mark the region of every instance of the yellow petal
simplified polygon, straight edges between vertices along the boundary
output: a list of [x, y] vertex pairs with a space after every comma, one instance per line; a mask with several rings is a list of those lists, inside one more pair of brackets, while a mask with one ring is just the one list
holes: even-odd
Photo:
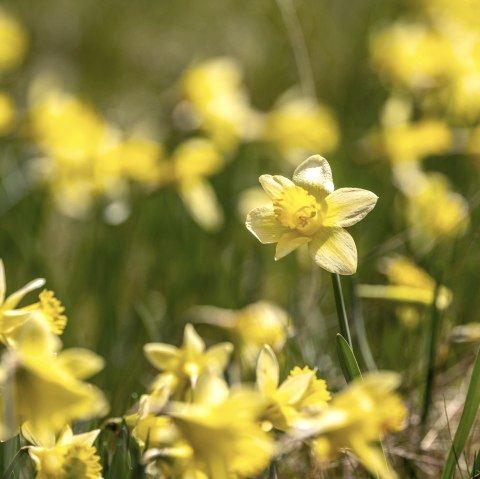
[[205, 349], [205, 344], [202, 338], [200, 337], [191, 324], [186, 324], [184, 332], [183, 344], [182, 349], [190, 353], [199, 354], [203, 353]]
[[233, 351], [233, 344], [226, 342], [212, 346], [208, 349], [206, 353], [207, 363], [208, 367], [215, 372], [220, 372], [224, 370], [228, 363], [231, 355]]
[[280, 239], [276, 247], [275, 260], [281, 259], [300, 246], [307, 243], [311, 241], [312, 237], [301, 236], [297, 233], [292, 231], [283, 234]]
[[257, 363], [256, 372], [257, 386], [262, 395], [267, 397], [273, 394], [277, 389], [279, 378], [279, 367], [277, 359], [273, 351], [269, 345], [265, 345], [259, 355]]
[[12, 309], [16, 307], [26, 294], [32, 291], [41, 287], [45, 284], [45, 279], [40, 278], [32, 281], [14, 293], [9, 296], [5, 301], [3, 308], [6, 309]]
[[357, 266], [357, 253], [354, 241], [350, 234], [345, 230], [341, 228], [321, 228], [315, 235], [314, 239], [309, 244], [309, 252], [316, 263], [321, 267], [330, 272], [345, 275], [350, 275], [355, 273]]
[[278, 400], [283, 403], [284, 402], [290, 405], [293, 405], [300, 400], [307, 390], [313, 377], [315, 376], [315, 373], [312, 371], [306, 373], [291, 377], [290, 377], [283, 382], [278, 390]]
[[88, 446], [93, 446], [93, 444], [98, 436], [100, 432], [100, 429], [96, 429], [85, 433], [79, 434], [71, 436], [71, 440], [70, 442], [74, 444], [80, 444]]
[[289, 229], [280, 224], [275, 216], [272, 205], [259, 207], [253, 210], [247, 215], [246, 224], [247, 229], [263, 244], [275, 243], [278, 242], [283, 234], [289, 231]]
[[198, 180], [185, 182], [180, 185], [180, 195], [185, 206], [193, 219], [199, 226], [208, 231], [216, 231], [222, 226], [224, 218], [222, 210], [220, 206], [214, 190], [208, 182], [203, 180], [197, 179]]
[[378, 198], [375, 194], [367, 190], [355, 188], [341, 188], [328, 195], [325, 200], [327, 204], [327, 211], [326, 215], [323, 219], [324, 226], [332, 226], [347, 227], [355, 224], [366, 216], [374, 207]]
[[289, 179], [285, 177], [278, 175], [270, 175], [266, 174], [260, 176], [259, 181], [265, 191], [269, 197], [273, 200], [279, 197], [281, 193], [284, 188], [294, 186], [294, 183]]
[[178, 348], [168, 344], [160, 343], [148, 343], [144, 345], [144, 353], [148, 361], [156, 368], [160, 370], [170, 370], [175, 369], [178, 363], [179, 359], [179, 355]]
[[295, 184], [305, 189], [319, 199], [325, 198], [328, 194], [333, 192], [334, 188], [331, 169], [327, 160], [319, 155], [313, 155], [299, 165], [294, 172], [292, 179]]
[[102, 370], [105, 363], [104, 359], [93, 352], [82, 348], [70, 348], [70, 349], [63, 351], [58, 355], [57, 360], [60, 366], [68, 371], [69, 374], [78, 379], [85, 379], [90, 377]]
[[194, 403], [202, 405], [213, 406], [221, 403], [226, 400], [229, 394], [228, 384], [221, 378], [207, 373], [199, 377], [194, 394]]

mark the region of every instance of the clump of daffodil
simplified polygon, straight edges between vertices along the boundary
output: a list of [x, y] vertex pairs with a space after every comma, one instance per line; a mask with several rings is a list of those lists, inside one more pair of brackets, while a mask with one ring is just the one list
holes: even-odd
[[269, 464], [274, 448], [273, 439], [260, 426], [259, 419], [265, 405], [258, 392], [241, 387], [230, 391], [224, 380], [208, 373], [199, 378], [194, 394], [193, 403], [171, 403], [169, 414], [187, 442], [191, 446], [196, 467], [201, 470], [211, 479], [221, 479], [251, 477], [260, 474]]
[[[390, 284], [386, 285], [374, 285], [362, 284], [357, 287], [357, 293], [360, 297], [378, 299], [383, 299], [403, 303], [407, 305], [423, 305], [427, 306], [431, 305], [434, 300], [435, 288], [435, 281], [429, 274], [407, 258], [399, 255], [382, 259], [380, 264], [381, 270], [386, 276]], [[404, 319], [406, 324], [413, 326], [417, 324], [419, 319], [419, 310], [413, 307], [403, 306], [397, 310], [400, 318]], [[436, 304], [437, 308], [444, 309], [448, 307], [452, 300], [452, 294], [450, 290], [444, 286], [440, 286], [437, 293]]]
[[233, 310], [218, 308], [211, 306], [202, 306], [192, 309], [192, 315], [200, 322], [218, 327], [224, 330], [230, 340], [235, 346], [235, 351], [239, 356], [241, 363], [248, 367], [254, 365], [263, 346], [268, 344], [276, 353], [280, 352], [292, 330], [291, 319], [285, 310], [273, 303], [266, 301], [259, 301], [238, 310]]
[[0, 398], [2, 415], [0, 422], [2, 426], [1, 435], [4, 440], [18, 433], [18, 427], [27, 422], [30, 432], [41, 441], [46, 442], [52, 433], [57, 433], [66, 425], [75, 420], [91, 418], [105, 414], [108, 408], [105, 398], [99, 389], [82, 381], [103, 368], [103, 360], [92, 352], [81, 349], [71, 349], [60, 352], [60, 341], [51, 331], [47, 324], [43, 319], [33, 315], [22, 325], [20, 333], [16, 337], [15, 349], [9, 349], [2, 357], [0, 368], [1, 384]]
[[162, 371], [151, 387], [155, 389], [169, 377], [171, 381], [172, 391], [175, 391], [175, 397], [183, 399], [187, 391], [194, 387], [199, 376], [207, 370], [218, 375], [222, 374], [229, 361], [233, 348], [231, 343], [226, 342], [215, 345], [207, 349], [203, 340], [196, 332], [191, 324], [187, 324], [184, 331], [183, 345], [179, 348], [165, 343], [149, 343], [144, 346], [144, 352], [149, 362], [156, 368]]
[[14, 126], [17, 113], [16, 112], [16, 108], [12, 99], [10, 95], [6, 92], [0, 91], [0, 136], [8, 135], [12, 130], [13, 126]]
[[365, 217], [376, 204], [377, 196], [369, 191], [356, 188], [342, 188], [334, 190], [331, 170], [327, 160], [317, 155], [310, 157], [297, 167], [291, 180], [279, 175], [262, 175], [259, 180], [271, 200], [271, 204], [254, 209], [247, 215], [246, 226], [262, 243], [277, 243], [275, 257], [275, 261], [282, 258], [300, 246], [308, 244], [310, 254], [315, 263], [330, 272], [347, 275], [355, 273], [357, 266], [357, 251], [352, 236], [343, 228], [353, 225]]
[[317, 413], [326, 407], [331, 397], [327, 389], [326, 382], [316, 377], [316, 371], [306, 367], [302, 368], [294, 367], [285, 381], [279, 384], [279, 365], [274, 352], [269, 346], [264, 346], [259, 356], [256, 369], [257, 387], [266, 403], [264, 418], [276, 428], [285, 431], [291, 427], [295, 420]]
[[203, 228], [210, 231], [216, 230], [223, 224], [223, 213], [213, 188], [207, 180], [208, 177], [214, 175], [222, 169], [225, 163], [223, 156], [212, 141], [204, 138], [190, 138], [179, 145], [173, 152], [169, 161], [163, 162], [161, 167], [160, 184], [174, 184], [178, 190], [183, 202], [194, 220]]
[[310, 437], [313, 451], [318, 459], [322, 461], [332, 460], [339, 455], [342, 450], [348, 450], [355, 454], [365, 467], [373, 474], [383, 479], [391, 479], [396, 477], [395, 473], [388, 467], [378, 446], [378, 440], [388, 433], [401, 430], [405, 420], [407, 412], [400, 398], [394, 391], [398, 387], [399, 379], [396, 374], [383, 372], [366, 374], [363, 379], [356, 379], [343, 391], [335, 395], [329, 406], [321, 410], [315, 417], [299, 420], [295, 425], [297, 429], [292, 433], [304, 438]]
[[334, 150], [338, 143], [339, 135], [338, 126], [332, 113], [324, 106], [320, 104], [314, 99], [302, 97], [285, 98], [270, 112], [266, 116], [263, 138], [277, 148], [282, 155], [296, 165], [299, 159], [310, 155], [317, 151], [321, 151], [327, 153]]
[[89, 432], [81, 434], [73, 434], [70, 426], [66, 426], [59, 435], [57, 441], [52, 434], [47, 443], [41, 441], [29, 430], [28, 425], [22, 428], [22, 433], [27, 440], [34, 445], [27, 447], [29, 455], [35, 464], [36, 472], [36, 479], [101, 479], [102, 475], [102, 468], [100, 464], [100, 458], [97, 453], [96, 449], [93, 445], [100, 431], [99, 429]]
[[19, 66], [25, 55], [28, 41], [26, 31], [19, 21], [12, 15], [2, 8], [0, 11], [0, 72], [11, 70]]

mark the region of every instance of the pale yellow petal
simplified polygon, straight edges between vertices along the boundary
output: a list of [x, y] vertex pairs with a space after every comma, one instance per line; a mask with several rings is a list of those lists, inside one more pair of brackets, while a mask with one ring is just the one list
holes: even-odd
[[276, 247], [275, 256], [276, 261], [284, 257], [297, 248], [302, 245], [306, 244], [313, 239], [310, 237], [300, 235], [296, 232], [292, 231], [283, 234], [280, 239]]
[[88, 446], [92, 446], [98, 436], [100, 432], [100, 429], [96, 429], [85, 433], [73, 435], [71, 438], [70, 442], [74, 444], [80, 444]]
[[160, 343], [148, 343], [144, 345], [144, 353], [148, 361], [156, 368], [160, 370], [172, 370], [178, 365], [179, 357], [179, 353], [178, 348], [168, 344]]
[[[32, 429], [28, 421], [23, 423], [21, 427], [21, 433], [24, 438], [29, 442], [35, 446], [39, 446], [43, 448], [51, 448], [55, 446], [55, 434], [52, 432], [47, 436], [43, 440], [47, 439], [46, 443], [42, 443], [41, 441], [32, 430]], [[35, 449], [34, 447], [30, 449]]]
[[376, 445], [367, 443], [364, 438], [358, 434], [350, 437], [350, 444], [353, 452], [360, 460], [365, 467], [367, 469], [374, 475], [380, 479], [396, 479], [397, 475], [393, 470], [389, 468], [380, 449]]
[[313, 155], [300, 164], [295, 170], [292, 179], [295, 184], [305, 189], [316, 197], [322, 199], [334, 191], [334, 187], [330, 165], [327, 160], [319, 155]]
[[291, 230], [280, 224], [280, 223], [275, 216], [272, 205], [259, 207], [253, 210], [247, 215], [246, 224], [247, 229], [263, 244], [275, 243], [279, 241], [282, 235]]
[[374, 207], [378, 198], [375, 194], [367, 190], [355, 188], [342, 188], [336, 190], [325, 198], [327, 205], [327, 211], [323, 221], [324, 226], [332, 226], [347, 227], [355, 224], [365, 217]]
[[39, 316], [32, 313], [31, 317], [22, 326], [16, 338], [18, 351], [23, 360], [48, 357], [52, 355], [61, 348], [61, 342], [56, 335], [53, 334], [45, 321]]
[[279, 367], [277, 359], [273, 351], [269, 345], [265, 345], [259, 355], [257, 363], [256, 372], [257, 386], [262, 395], [267, 397], [273, 394], [278, 387], [279, 377]]
[[226, 342], [212, 346], [208, 349], [206, 353], [207, 363], [208, 367], [214, 372], [220, 372], [224, 370], [228, 363], [231, 355], [233, 351], [233, 344]]
[[63, 351], [58, 355], [57, 360], [59, 364], [63, 369], [67, 370], [69, 374], [78, 379], [85, 379], [90, 377], [102, 370], [105, 364], [104, 359], [93, 352], [89, 350], [81, 348], [70, 348], [70, 349]]
[[197, 383], [194, 393], [194, 402], [200, 405], [213, 406], [221, 403], [226, 400], [229, 394], [228, 384], [221, 378], [207, 373], [200, 376]]
[[208, 231], [217, 231], [223, 224], [224, 219], [223, 212], [219, 203], [213, 187], [206, 181], [198, 179], [194, 181], [189, 181], [181, 184], [179, 189], [180, 195], [185, 206], [193, 219], [199, 226]]
[[292, 405], [299, 401], [306, 392], [315, 373], [312, 371], [306, 373], [295, 376], [290, 377], [284, 381], [281, 385], [278, 390], [278, 398], [280, 402], [285, 403]]
[[198, 334], [194, 328], [191, 324], [186, 324], [184, 332], [183, 345], [182, 349], [190, 353], [199, 354], [203, 353], [205, 349], [205, 343], [201, 337]]
[[315, 236], [309, 244], [309, 252], [316, 263], [321, 267], [330, 272], [345, 275], [350, 275], [355, 273], [357, 266], [357, 250], [353, 239], [347, 231], [341, 228], [323, 228], [315, 234]]
[[271, 175], [265, 174], [260, 176], [259, 181], [267, 194], [273, 201], [278, 198], [284, 188], [294, 186], [294, 183], [289, 179], [285, 177], [278, 175]]
[[4, 309], [12, 309], [16, 307], [26, 294], [32, 291], [41, 287], [45, 284], [45, 279], [41, 278], [32, 281], [14, 293], [7, 297], [3, 306]]

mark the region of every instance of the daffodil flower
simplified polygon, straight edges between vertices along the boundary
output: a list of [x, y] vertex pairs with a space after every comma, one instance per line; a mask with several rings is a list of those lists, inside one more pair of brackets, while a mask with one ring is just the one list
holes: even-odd
[[35, 464], [37, 474], [35, 479], [101, 479], [101, 475], [102, 469], [100, 463], [100, 459], [93, 444], [101, 430], [97, 429], [86, 433], [74, 435], [70, 427], [66, 426], [61, 433], [56, 441], [53, 434], [47, 444], [38, 439], [26, 425], [22, 428], [22, 435], [34, 445], [27, 447], [29, 455]]
[[169, 414], [180, 431], [193, 450], [194, 458], [198, 468], [205, 471], [210, 479], [222, 479], [250, 477], [260, 474], [268, 465], [274, 449], [274, 445], [270, 435], [261, 428], [259, 419], [265, 403], [257, 392], [241, 387], [230, 391], [222, 378], [207, 373], [199, 378], [194, 394], [192, 403], [172, 403]]
[[12, 332], [29, 318], [31, 312], [27, 311], [24, 309], [16, 309], [18, 305], [25, 295], [32, 291], [41, 287], [45, 284], [45, 280], [41, 278], [36, 279], [30, 282], [12, 294], [6, 297], [6, 282], [3, 262], [0, 258], [0, 338], [3, 342], [7, 342]]
[[347, 275], [355, 273], [357, 266], [357, 251], [353, 238], [344, 228], [355, 224], [366, 216], [376, 204], [377, 196], [370, 191], [356, 188], [342, 188], [334, 190], [331, 170], [327, 160], [317, 155], [310, 157], [297, 167], [291, 180], [281, 176], [261, 175], [260, 182], [272, 201], [269, 205], [256, 208], [247, 215], [246, 227], [264, 244], [277, 243], [275, 256], [275, 260], [281, 259], [301, 245], [308, 244], [310, 254], [316, 264], [330, 272]]
[[191, 324], [187, 324], [185, 328], [183, 343], [181, 348], [162, 343], [149, 343], [144, 346], [144, 352], [149, 362], [157, 369], [164, 371], [157, 379], [152, 386], [154, 390], [160, 382], [163, 382], [166, 375], [170, 376], [172, 380], [172, 390], [176, 391], [177, 397], [181, 396], [193, 386], [195, 386], [198, 377], [207, 369], [215, 374], [221, 374], [228, 363], [234, 346], [230, 343], [226, 342], [215, 345], [207, 350], [203, 340], [196, 332]]
[[301, 438], [313, 438], [311, 442], [315, 455], [321, 460], [330, 460], [336, 457], [342, 449], [349, 449], [355, 454], [369, 471], [381, 479], [393, 479], [398, 476], [388, 467], [377, 445], [378, 441], [387, 433], [400, 430], [403, 426], [406, 415], [406, 409], [398, 395], [393, 391], [398, 387], [399, 381], [398, 375], [391, 373], [381, 372], [364, 375], [363, 379], [358, 379], [352, 382], [346, 389], [335, 396], [329, 406], [320, 411], [318, 415], [308, 418], [303, 418], [296, 421], [290, 433]]
[[325, 381], [317, 378], [315, 370], [306, 367], [302, 369], [297, 367], [291, 370], [289, 377], [279, 386], [279, 365], [273, 350], [268, 346], [264, 346], [259, 356], [256, 373], [258, 390], [267, 403], [265, 417], [276, 428], [282, 430], [288, 430], [293, 421], [305, 415], [310, 415], [326, 407], [330, 397]]
[[102, 369], [104, 360], [88, 350], [74, 349], [60, 351], [60, 340], [51, 331], [45, 321], [33, 315], [21, 329], [21, 334], [17, 338], [16, 348], [8, 351], [3, 355], [0, 367], [0, 401], [1, 421], [0, 438], [5, 439], [16, 434], [19, 427], [27, 421], [30, 430], [42, 443], [46, 443], [52, 432], [57, 433], [67, 424], [78, 419], [86, 419], [103, 415], [107, 412], [108, 408], [105, 398], [99, 389], [81, 381]]

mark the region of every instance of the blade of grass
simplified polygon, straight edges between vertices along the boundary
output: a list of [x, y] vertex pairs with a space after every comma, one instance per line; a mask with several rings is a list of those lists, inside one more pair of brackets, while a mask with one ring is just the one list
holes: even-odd
[[464, 407], [459, 424], [452, 443], [442, 474], [441, 479], [450, 479], [454, 473], [458, 458], [462, 453], [476, 417], [480, 404], [480, 351], [476, 357], [468, 389]]

